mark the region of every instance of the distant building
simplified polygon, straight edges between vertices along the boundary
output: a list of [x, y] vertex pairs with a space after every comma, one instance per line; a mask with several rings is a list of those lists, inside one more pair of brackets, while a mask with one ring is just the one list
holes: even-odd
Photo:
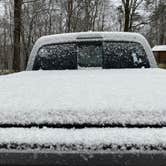
[[160, 45], [153, 47], [152, 50], [156, 59], [156, 60], [159, 65], [159, 66], [164, 67], [166, 67], [166, 45]]

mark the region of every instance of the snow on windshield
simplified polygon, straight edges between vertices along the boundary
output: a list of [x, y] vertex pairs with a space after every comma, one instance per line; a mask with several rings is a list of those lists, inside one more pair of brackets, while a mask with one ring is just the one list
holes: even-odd
[[148, 68], [150, 67], [150, 65], [145, 52], [143, 48], [140, 44], [132, 42], [104, 42], [103, 50], [104, 54], [104, 60], [103, 64], [104, 68], [139, 68], [143, 67]]
[[107, 41], [103, 42], [103, 43], [100, 41], [96, 42], [83, 42], [63, 44], [55, 44], [43, 46], [39, 51], [36, 58], [34, 63], [33, 70], [37, 70], [41, 69], [46, 70], [53, 70], [72, 69], [76, 69], [80, 67], [101, 67], [105, 69], [114, 68], [140, 68], [142, 67], [149, 68], [150, 66], [147, 56], [143, 48], [139, 43], [131, 42], [116, 42], [111, 41], [107, 42]]
[[77, 56], [75, 46], [75, 44], [60, 44], [56, 45], [50, 45], [42, 47], [39, 51], [34, 63], [33, 69], [36, 70], [42, 69], [45, 70], [52, 70], [69, 69], [76, 69], [77, 67]]

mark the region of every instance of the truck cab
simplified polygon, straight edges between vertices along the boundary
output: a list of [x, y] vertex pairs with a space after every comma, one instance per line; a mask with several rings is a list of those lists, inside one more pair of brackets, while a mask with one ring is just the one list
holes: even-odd
[[120, 32], [116, 33], [106, 32], [85, 32], [83, 33], [62, 34], [58, 35], [46, 36], [39, 39], [36, 43], [32, 51], [27, 68], [27, 70], [40, 70], [38, 69], [47, 70], [66, 70], [70, 69], [93, 68], [113, 69], [126, 68], [139, 68], [146, 67], [144, 68], [156, 67], [156, 63], [149, 45], [142, 35], [134, 33], [124, 33]]

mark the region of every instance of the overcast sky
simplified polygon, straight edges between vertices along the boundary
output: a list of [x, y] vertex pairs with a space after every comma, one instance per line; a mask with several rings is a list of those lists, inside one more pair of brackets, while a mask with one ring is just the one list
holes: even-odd
[[4, 9], [3, 4], [4, 3], [0, 2], [0, 15], [3, 15], [4, 13]]

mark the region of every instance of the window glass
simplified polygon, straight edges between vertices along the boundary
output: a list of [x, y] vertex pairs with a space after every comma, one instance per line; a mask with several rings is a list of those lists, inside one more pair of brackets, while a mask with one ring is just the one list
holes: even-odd
[[145, 52], [143, 48], [139, 43], [129, 42], [104, 42], [103, 45], [103, 55], [104, 53], [103, 60], [103, 68], [139, 68], [143, 67], [147, 68], [151, 66], [150, 65]]
[[82, 43], [84, 44], [80, 44], [79, 43], [77, 52], [78, 60], [78, 66], [81, 67], [102, 67], [102, 44], [100, 43]]
[[101, 67], [105, 69], [116, 68], [139, 68], [144, 67], [149, 69], [150, 65], [145, 52], [143, 48], [139, 43], [131, 42], [124, 42], [122, 41], [118, 42], [114, 41], [96, 42], [85, 42], [77, 43], [59, 44], [47, 45], [42, 47], [38, 52], [33, 68], [33, 70], [37, 70], [41, 69], [46, 70], [57, 70], [72, 69], [76, 69], [80, 67]]
[[77, 55], [76, 51], [75, 44], [56, 44], [58, 45], [53, 45], [43, 46], [39, 51], [33, 67], [33, 70], [40, 70], [38, 69], [47, 70], [55, 70], [72, 69], [77, 69]]

